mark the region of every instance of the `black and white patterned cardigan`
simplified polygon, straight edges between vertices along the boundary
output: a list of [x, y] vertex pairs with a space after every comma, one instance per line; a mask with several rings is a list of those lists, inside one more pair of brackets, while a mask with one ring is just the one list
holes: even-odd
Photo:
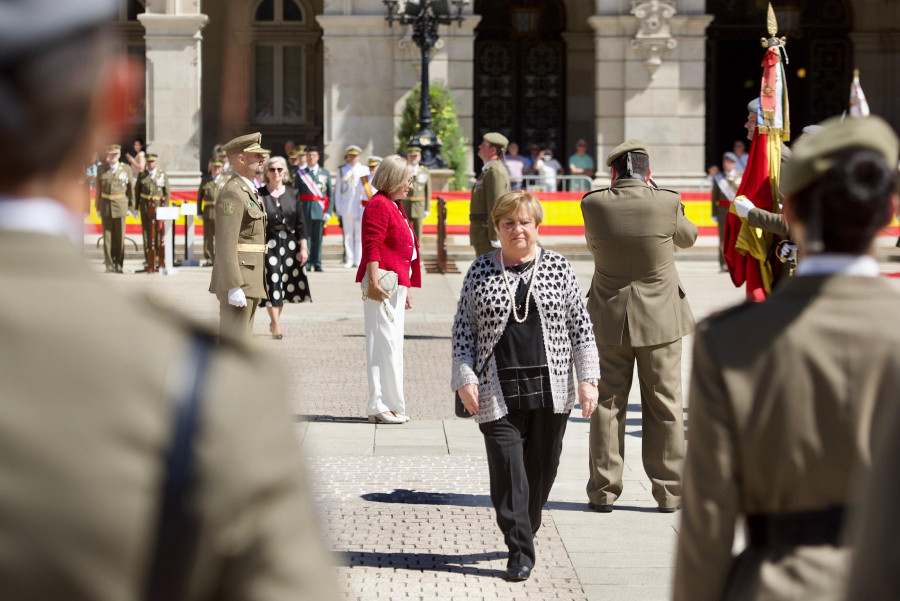
[[[493, 251], [479, 257], [473, 262], [465, 277], [452, 330], [452, 367], [451, 386], [454, 391], [467, 384], [479, 383], [479, 411], [473, 418], [479, 423], [494, 421], [506, 415], [508, 410], [501, 391], [493, 349], [501, 337], [509, 318], [512, 305], [497, 258], [500, 251]], [[539, 312], [546, 356], [549, 362], [552, 397], [555, 414], [572, 411], [576, 398], [576, 387], [572, 378], [573, 361], [580, 381], [600, 377], [599, 359], [591, 321], [582, 301], [580, 289], [572, 266], [561, 254], [544, 249], [532, 291]], [[522, 279], [531, 273], [527, 269], [523, 274], [506, 271], [514, 294]], [[480, 379], [476, 375], [490, 356], [490, 360]]]

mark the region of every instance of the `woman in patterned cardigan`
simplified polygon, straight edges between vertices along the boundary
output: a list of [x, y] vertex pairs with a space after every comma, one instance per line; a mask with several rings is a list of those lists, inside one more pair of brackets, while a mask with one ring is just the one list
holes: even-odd
[[586, 420], [597, 407], [599, 363], [591, 321], [582, 302], [580, 290], [572, 267], [561, 254], [537, 248], [537, 229], [543, 218], [543, 208], [531, 193], [519, 190], [500, 197], [491, 213], [502, 247], [477, 258], [465, 277], [453, 328], [452, 388], [458, 392], [467, 410], [472, 413], [485, 438], [490, 475], [491, 499], [509, 551], [507, 577], [514, 581], [527, 580], [535, 562], [533, 538], [541, 523], [541, 512], [556, 476], [566, 424], [575, 402], [576, 390], [572, 377], [573, 362], [578, 376], [577, 396]]

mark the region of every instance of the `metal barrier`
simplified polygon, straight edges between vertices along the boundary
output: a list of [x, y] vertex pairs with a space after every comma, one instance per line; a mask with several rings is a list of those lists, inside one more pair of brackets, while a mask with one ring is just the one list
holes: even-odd
[[[538, 192], [553, 192], [557, 191], [561, 192], [578, 191], [589, 192], [592, 188], [592, 178], [584, 175], [558, 175], [553, 178], [548, 178], [537, 175], [525, 175], [523, 178], [523, 183], [526, 190]], [[548, 179], [554, 180], [555, 187], [546, 185]]]

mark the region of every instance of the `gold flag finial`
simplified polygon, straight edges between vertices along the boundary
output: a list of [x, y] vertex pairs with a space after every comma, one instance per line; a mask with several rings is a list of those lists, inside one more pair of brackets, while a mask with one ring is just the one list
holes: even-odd
[[770, 39], [771, 38], [775, 37], [778, 31], [778, 26], [776, 16], [773, 8], [771, 2], [768, 3], [767, 18], [767, 28]]
[[853, 70], [853, 77], [854, 79], [858, 79], [860, 73], [858, 68]]

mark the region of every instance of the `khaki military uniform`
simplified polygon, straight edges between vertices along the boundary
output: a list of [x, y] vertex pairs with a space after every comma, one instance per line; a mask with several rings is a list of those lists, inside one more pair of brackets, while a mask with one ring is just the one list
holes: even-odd
[[[0, 579], [5, 599], [125, 601], [141, 599], [155, 537], [165, 459], [173, 434], [172, 378], [186, 362], [194, 336], [180, 319], [142, 300], [137, 302], [105, 284], [86, 267], [79, 250], [63, 237], [0, 230], [0, 297], [5, 308], [0, 320], [7, 344], [0, 345], [0, 378], [4, 384], [0, 405], [0, 446], [5, 459], [0, 466], [0, 522], [0, 548]], [[195, 441], [193, 481], [190, 507], [202, 516], [195, 553], [188, 567], [188, 601], [228, 598], [250, 598], [269, 601], [336, 599], [318, 529], [285, 401], [285, 387], [269, 363], [230, 343], [213, 351], [203, 382], [199, 434]], [[127, 342], [120, 332], [109, 324], [127, 324]]]
[[[721, 269], [726, 269], [726, 265], [723, 252], [723, 248], [725, 237], [725, 223], [731, 205], [741, 181], [741, 173], [735, 171], [730, 177], [723, 173], [720, 178], [717, 177], [713, 183], [711, 197], [712, 207], [711, 214], [716, 218], [719, 240], [719, 265]], [[722, 190], [722, 186], [726, 187], [730, 192], [730, 197]]]
[[[209, 291], [217, 296], [220, 303], [220, 334], [242, 338], [251, 335], [254, 315], [260, 299], [268, 298], [264, 272], [266, 214], [255, 189], [236, 173], [227, 180], [215, 202], [217, 227], [215, 232], [216, 261], [213, 267]], [[241, 286], [247, 299], [247, 307], [235, 307], [228, 303], [228, 291]]]
[[[684, 484], [682, 524], [679, 533], [674, 592], [675, 601], [815, 599], [821, 601], [842, 599], [848, 571], [849, 548], [832, 544], [753, 545], [736, 557], [731, 555], [735, 523], [743, 516], [779, 516], [853, 506], [858, 479], [866, 474], [870, 461], [870, 427], [885, 407], [896, 405], [900, 379], [900, 296], [886, 280], [876, 277], [838, 275], [798, 277], [785, 280], [764, 303], [746, 304], [702, 323], [696, 333], [690, 399], [689, 449]], [[874, 484], [870, 502], [886, 508], [877, 527], [884, 535], [885, 546], [867, 559], [885, 562], [882, 577], [890, 580], [896, 592], [896, 498], [882, 496], [887, 491], [897, 489], [895, 470]], [[861, 580], [851, 591], [851, 599], [895, 599], [897, 594], [879, 596]], [[785, 527], [774, 533], [790, 536], [793, 529]]]
[[494, 249], [491, 242], [499, 240], [491, 218], [491, 213], [497, 198], [510, 191], [510, 183], [509, 174], [501, 159], [497, 159], [490, 162], [479, 175], [472, 190], [470, 206], [470, 243], [474, 248], [477, 257]]
[[408, 216], [416, 234], [417, 240], [421, 241], [423, 220], [430, 211], [431, 187], [431, 178], [429, 169], [421, 164], [416, 166], [416, 169], [414, 173], [413, 186], [406, 198], [401, 201], [401, 203]]
[[660, 507], [669, 508], [679, 505], [684, 454], [681, 377], [681, 337], [692, 332], [695, 323], [674, 263], [674, 247], [686, 248], [695, 244], [697, 229], [685, 216], [679, 193], [654, 188], [638, 179], [618, 179], [611, 188], [587, 193], [581, 202], [587, 244], [594, 257], [595, 269], [587, 305], [598, 345], [601, 370], [599, 407], [590, 420], [590, 476], [587, 487], [588, 496], [595, 505], [612, 505], [622, 492], [626, 407], [636, 361], [639, 374], [643, 420], [643, 464], [652, 484], [652, 492]]
[[213, 178], [211, 174], [207, 173], [201, 179], [197, 197], [197, 209], [203, 220], [204, 232], [203, 246], [204, 250], [204, 256], [207, 262], [213, 263], [215, 256], [215, 246], [214, 242], [215, 230], [215, 204], [220, 188], [227, 178], [222, 174], [217, 178]]
[[120, 161], [115, 170], [111, 170], [106, 163], [101, 170], [97, 182], [97, 196], [98, 210], [102, 223], [104, 246], [104, 261], [107, 271], [121, 272], [124, 260], [124, 239], [126, 212], [135, 210], [135, 203], [131, 168]]
[[163, 257], [160, 251], [161, 245], [160, 234], [155, 217], [155, 209], [160, 206], [170, 206], [170, 190], [166, 173], [158, 167], [152, 176], [147, 170], [138, 175], [135, 187], [139, 202], [139, 207], [142, 230], [145, 261], [149, 266], [149, 253], [151, 246], [157, 251], [157, 260], [162, 264]]

